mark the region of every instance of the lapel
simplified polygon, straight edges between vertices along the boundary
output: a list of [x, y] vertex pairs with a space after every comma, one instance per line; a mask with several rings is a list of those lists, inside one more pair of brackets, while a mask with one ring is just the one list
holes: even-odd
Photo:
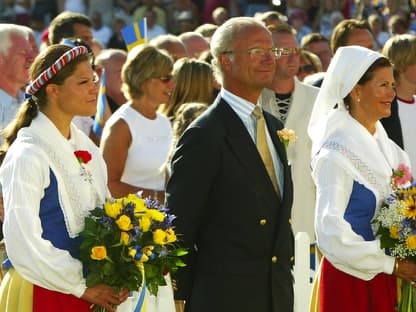
[[267, 127], [273, 143], [281, 162], [283, 163], [283, 165], [287, 164], [287, 157], [285, 148], [283, 144], [280, 140], [277, 134], [277, 131], [282, 129], [282, 126], [278, 128], [278, 125], [274, 119], [274, 117], [266, 112], [264, 115]]
[[[287, 231], [288, 227], [290, 228], [291, 209], [293, 201], [293, 186], [291, 176], [291, 169], [288, 163], [286, 151], [284, 145], [280, 140], [277, 134], [277, 130], [283, 129], [282, 123], [278, 122], [275, 117], [265, 112], [264, 114], [267, 126], [273, 143], [282, 164], [283, 170], [283, 177], [284, 181], [283, 186], [283, 196], [278, 212], [278, 218], [280, 225], [277, 229], [275, 236], [275, 242], [274, 246], [275, 250], [282, 250], [282, 245], [293, 244], [293, 233], [291, 237], [288, 233], [292, 233], [291, 230]], [[292, 249], [291, 256], [293, 252]]]
[[216, 104], [219, 113], [223, 121], [225, 131], [226, 141], [230, 147], [231, 151], [238, 160], [251, 179], [255, 182], [257, 192], [265, 193], [263, 197], [272, 205], [276, 205], [277, 196], [262, 160], [252, 139], [242, 121], [229, 105], [222, 99]]

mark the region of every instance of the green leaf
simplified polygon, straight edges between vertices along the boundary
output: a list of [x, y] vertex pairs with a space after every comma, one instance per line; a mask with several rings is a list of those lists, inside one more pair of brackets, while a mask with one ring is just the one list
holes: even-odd
[[390, 232], [389, 229], [385, 228], [384, 228], [380, 226], [377, 231], [376, 236], [379, 237], [381, 244], [380, 243], [381, 248], [385, 249], [387, 248], [391, 248], [397, 245], [399, 241], [398, 239], [395, 239], [390, 236]]
[[181, 256], [183, 256], [189, 253], [188, 252], [185, 248], [179, 248], [174, 250], [173, 249], [172, 255], [180, 257]]
[[[105, 264], [103, 266], [103, 273], [106, 275], [110, 275], [113, 271], [114, 273], [113, 263], [111, 262], [105, 262]], [[104, 261], [106, 260], [101, 260]]]
[[158, 284], [154, 282], [146, 282], [146, 285], [149, 291], [152, 295], [157, 296], [158, 290]]
[[175, 261], [175, 265], [178, 267], [186, 267], [186, 265], [182, 260], [178, 259]]
[[101, 283], [101, 276], [99, 274], [93, 273], [91, 273], [87, 276], [86, 281], [86, 286], [89, 287], [93, 287]]

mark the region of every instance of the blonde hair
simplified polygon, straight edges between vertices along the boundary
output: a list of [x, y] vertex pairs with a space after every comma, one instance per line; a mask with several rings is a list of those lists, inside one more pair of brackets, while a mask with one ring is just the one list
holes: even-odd
[[321, 72], [323, 71], [322, 66], [322, 64], [318, 56], [315, 54], [309, 51], [305, 50], [301, 50], [301, 54], [300, 55], [302, 59], [306, 62], [310, 62], [314, 67], [315, 68], [315, 72]]
[[191, 123], [208, 108], [208, 105], [204, 103], [194, 102], [188, 102], [180, 105], [177, 110], [175, 114], [175, 118], [173, 124], [173, 134], [175, 142], [177, 142], [182, 134]]
[[384, 45], [382, 50], [382, 54], [387, 58], [388, 58], [393, 65], [394, 76], [396, 80], [399, 78], [400, 74], [406, 70], [408, 66], [415, 63], [416, 57], [416, 36], [409, 34], [403, 34], [401, 35], [396, 35], [388, 39]]
[[143, 86], [146, 81], [152, 78], [158, 78], [172, 71], [173, 63], [172, 57], [166, 52], [148, 44], [143, 44], [132, 49], [128, 54], [127, 59], [122, 68], [122, 91], [126, 98], [130, 100], [140, 98], [143, 94]]
[[173, 74], [176, 84], [168, 103], [160, 107], [160, 112], [164, 114], [168, 117], [173, 117], [178, 107], [182, 104], [188, 102], [200, 102], [210, 104], [213, 100], [214, 80], [213, 71], [209, 63], [199, 60], [187, 58], [182, 58], [175, 63], [173, 70]]

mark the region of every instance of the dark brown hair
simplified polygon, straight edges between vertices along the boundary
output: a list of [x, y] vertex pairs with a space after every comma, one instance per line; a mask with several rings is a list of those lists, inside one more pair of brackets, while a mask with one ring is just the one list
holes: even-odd
[[330, 42], [330, 46], [333, 53], [334, 54], [339, 47], [346, 46], [351, 32], [356, 29], [365, 29], [372, 33], [370, 26], [366, 20], [347, 19], [342, 21], [335, 27], [331, 36]]
[[64, 38], [71, 38], [75, 36], [74, 25], [76, 24], [80, 24], [84, 25], [88, 27], [92, 27], [91, 20], [85, 15], [80, 13], [65, 11], [56, 16], [51, 22], [49, 28], [48, 40], [50, 44], [56, 44], [60, 42]]

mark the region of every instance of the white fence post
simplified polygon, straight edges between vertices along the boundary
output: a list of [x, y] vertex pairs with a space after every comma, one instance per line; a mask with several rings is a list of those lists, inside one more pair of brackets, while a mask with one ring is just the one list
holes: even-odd
[[295, 254], [294, 277], [294, 312], [305, 312], [309, 311], [309, 303], [311, 295], [312, 288], [312, 284], [310, 280], [311, 275], [310, 262], [310, 239], [307, 233], [303, 232], [298, 232], [295, 237]]

